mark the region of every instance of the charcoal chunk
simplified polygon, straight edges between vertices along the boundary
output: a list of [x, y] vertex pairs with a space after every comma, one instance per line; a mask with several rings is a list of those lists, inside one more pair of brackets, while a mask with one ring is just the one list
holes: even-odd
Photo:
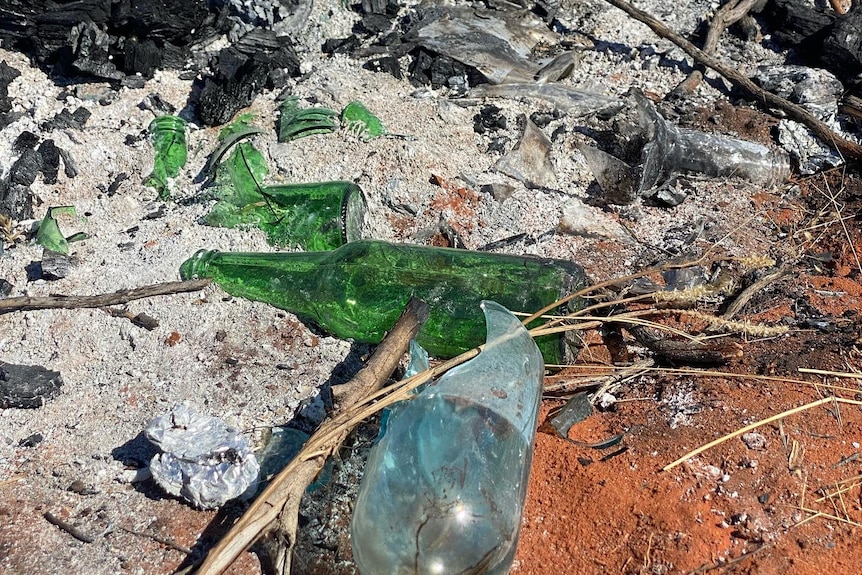
[[139, 74], [147, 78], [152, 77], [153, 71], [161, 67], [162, 63], [162, 51], [151, 38], [139, 43], [135, 38], [128, 38], [125, 43], [124, 66], [123, 71], [128, 75], [132, 75]]
[[4, 213], [14, 220], [19, 221], [33, 218], [32, 194], [29, 185], [24, 185], [8, 181], [0, 181], [0, 212]]
[[364, 69], [376, 72], [386, 72], [398, 79], [402, 79], [402, 73], [398, 59], [392, 56], [385, 56], [369, 60], [362, 65]]
[[66, 129], [70, 128], [80, 130], [82, 130], [85, 124], [91, 115], [91, 112], [84, 107], [79, 107], [74, 112], [70, 112], [66, 107], [49, 120], [42, 123], [41, 128], [46, 131], [51, 131], [57, 129]]
[[32, 132], [25, 130], [17, 136], [13, 144], [13, 150], [20, 153], [25, 151], [35, 149], [40, 137]]
[[390, 19], [383, 15], [379, 14], [369, 14], [362, 18], [360, 25], [365, 32], [371, 35], [375, 35], [387, 31], [391, 27], [391, 23]]
[[58, 175], [60, 160], [60, 150], [51, 138], [42, 142], [37, 151], [41, 157], [42, 163], [41, 170], [43, 175], [43, 179], [46, 184], [56, 184]]
[[37, 408], [43, 405], [46, 400], [52, 399], [59, 395], [63, 381], [60, 373], [40, 366], [28, 365], [18, 365], [0, 362], [0, 408]]
[[322, 52], [328, 54], [352, 54], [361, 44], [360, 40], [357, 36], [353, 35], [345, 38], [337, 38], [327, 39], [323, 44], [321, 48]]
[[71, 263], [69, 255], [46, 249], [44, 249], [41, 264], [41, 269], [42, 279], [51, 281], [61, 279], [68, 276], [71, 267]]
[[10, 183], [28, 187], [34, 182], [42, 167], [42, 158], [38, 151], [34, 149], [27, 149], [22, 154], [15, 162], [10, 169], [9, 178]]
[[207, 79], [197, 102], [197, 112], [202, 123], [210, 126], [223, 124], [229, 121], [237, 111], [249, 105], [261, 87], [276, 88], [275, 81], [280, 71], [290, 76], [299, 76], [299, 60], [292, 46], [287, 45], [272, 53], [261, 52], [248, 56], [233, 48], [227, 48], [221, 52], [214, 67], [218, 71], [213, 78]]
[[862, 73], [862, 4], [856, 2], [851, 10], [836, 22], [830, 33], [824, 41], [821, 58], [827, 65], [829, 69], [845, 78], [849, 79]]
[[11, 113], [12, 107], [12, 100], [8, 94], [8, 88], [10, 83], [20, 75], [20, 71], [8, 65], [5, 60], [0, 62], [0, 129], [4, 128], [15, 120], [15, 115]]

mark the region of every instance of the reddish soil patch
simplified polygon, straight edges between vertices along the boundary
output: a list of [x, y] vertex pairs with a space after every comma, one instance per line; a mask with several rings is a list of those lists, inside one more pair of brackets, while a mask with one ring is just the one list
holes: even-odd
[[[788, 241], [799, 242], [800, 260], [789, 265], [788, 274], [752, 297], [739, 320], [791, 324], [790, 333], [776, 338], [737, 340], [745, 354], [722, 369], [728, 376], [653, 372], [625, 385], [616, 396], [624, 400], [572, 427], [568, 437], [579, 442], [595, 442], [618, 433], [625, 435], [622, 444], [600, 452], [548, 434], [539, 433], [515, 573], [534, 575], [597, 573], [696, 573], [807, 574], [859, 572], [862, 559], [856, 528], [862, 526], [862, 412], [860, 406], [830, 403], [757, 428], [749, 435], [732, 438], [666, 472], [661, 468], [694, 449], [758, 421], [830, 395], [859, 400], [862, 390], [857, 380], [800, 373], [799, 368], [862, 372], [862, 356], [859, 317], [862, 289], [856, 254], [862, 253], [862, 235], [855, 220], [846, 216], [859, 213], [862, 188], [857, 178], [834, 174], [800, 183], [801, 196], [793, 205], [766, 193], [754, 197], [759, 209], [769, 211]], [[555, 376], [554, 383], [579, 373], [574, 368]], [[600, 346], [591, 345], [590, 358], [601, 358]], [[545, 410], [561, 402], [548, 400]]]

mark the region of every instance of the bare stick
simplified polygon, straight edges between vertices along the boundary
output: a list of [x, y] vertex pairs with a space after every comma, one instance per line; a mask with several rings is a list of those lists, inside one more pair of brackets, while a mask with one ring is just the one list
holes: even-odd
[[210, 279], [193, 280], [161, 283], [127, 290], [120, 290], [112, 293], [89, 296], [59, 296], [33, 297], [25, 296], [0, 299], [0, 314], [13, 312], [46, 309], [62, 309], [97, 308], [114, 305], [124, 304], [134, 300], [155, 296], [175, 294], [200, 290], [212, 283]]
[[324, 423], [306, 443], [300, 452], [270, 483], [233, 527], [209, 553], [197, 572], [198, 575], [213, 575], [223, 573], [238, 556], [262, 535], [275, 527], [278, 531], [276, 557], [272, 557], [276, 570], [282, 573], [290, 573], [291, 550], [294, 546], [300, 500], [307, 487], [323, 468], [329, 455], [337, 449], [356, 424], [344, 424], [345, 417], [364, 403], [365, 398], [382, 387], [406, 350], [410, 339], [416, 334], [428, 315], [428, 306], [419, 300], [411, 300], [398, 322], [377, 348], [362, 370], [346, 385], [348, 390], [341, 398], [341, 404], [333, 418]]
[[[715, 54], [720, 37], [729, 26], [741, 20], [758, 0], [728, 0], [716, 13], [711, 22], [703, 48], [703, 52], [711, 55]], [[703, 69], [699, 67], [689, 74], [672, 92], [677, 93], [685, 92], [690, 93], [699, 85], [703, 77]]]
[[94, 543], [95, 538], [84, 533], [76, 527], [64, 520], [56, 516], [49, 511], [46, 511], [43, 515], [46, 520], [69, 534], [76, 539], [85, 543]]
[[806, 126], [822, 141], [833, 146], [848, 160], [862, 161], [862, 146], [843, 137], [835, 132], [804, 108], [761, 88], [737, 70], [726, 66], [715, 58], [699, 49], [680, 35], [667, 27], [654, 17], [636, 8], [624, 0], [605, 0], [610, 4], [624, 11], [632, 17], [650, 27], [657, 35], [674, 43], [697, 61], [714, 70], [765, 105], [782, 109], [789, 117]]
[[186, 547], [179, 544], [168, 538], [161, 537], [151, 533], [140, 532], [135, 530], [126, 528], [122, 526], [118, 526], [119, 529], [125, 532], [138, 537], [150, 539], [167, 547], [190, 556], [194, 552]]

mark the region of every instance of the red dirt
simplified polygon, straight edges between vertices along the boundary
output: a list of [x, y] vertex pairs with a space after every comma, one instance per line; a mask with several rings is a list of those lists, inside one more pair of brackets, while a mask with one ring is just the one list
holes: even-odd
[[[846, 233], [834, 217], [827, 231], [805, 236], [812, 213], [822, 212], [824, 181], [802, 181], [801, 205], [789, 206], [770, 194], [755, 195], [755, 203], [800, 242], [800, 253], [820, 254], [812, 264], [803, 257], [790, 274], [751, 299], [740, 319], [769, 323], [810, 318], [812, 329], [793, 329], [788, 335], [762, 340], [740, 341], [745, 356], [723, 370], [739, 374], [771, 376], [776, 379], [696, 376], [662, 372], [644, 376], [623, 387], [612, 411], [598, 412], [571, 428], [569, 438], [590, 443], [623, 432], [625, 451], [602, 459], [621, 447], [599, 451], [539, 433], [517, 561], [517, 575], [616, 573], [632, 574], [681, 573], [795, 574], [858, 573], [862, 568], [862, 548], [858, 544], [857, 527], [862, 527], [862, 458], [862, 409], [859, 405], [827, 404], [755, 429], [763, 445], [735, 437], [666, 472], [661, 468], [692, 450], [755, 422], [831, 394], [851, 399], [862, 399], [862, 387], [855, 380], [813, 376], [797, 371], [804, 367], [845, 372], [862, 371], [859, 313], [862, 309], [861, 273], [851, 246], [862, 254], [862, 236], [855, 221], [848, 221]], [[831, 187], [842, 191], [844, 215], [858, 213], [860, 181], [831, 175]], [[822, 384], [838, 385], [845, 389], [827, 389]], [[548, 400], [545, 411], [558, 402]], [[557, 383], [568, 371], [553, 378]]]

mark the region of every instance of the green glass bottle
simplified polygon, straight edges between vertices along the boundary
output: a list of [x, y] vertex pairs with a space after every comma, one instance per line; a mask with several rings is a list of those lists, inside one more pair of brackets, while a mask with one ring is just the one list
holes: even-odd
[[187, 146], [185, 133], [186, 123], [181, 117], [167, 115], [153, 119], [148, 128], [155, 153], [152, 173], [145, 179], [144, 185], [157, 189], [159, 199], [166, 200], [169, 196], [168, 179], [176, 177], [187, 160]]
[[355, 183], [343, 181], [261, 186], [254, 189], [258, 200], [239, 206], [228, 200], [219, 201], [205, 218], [205, 222], [209, 225], [231, 228], [246, 225], [258, 227], [266, 233], [270, 244], [280, 247], [300, 247], [305, 250], [314, 251], [332, 250], [345, 243], [360, 239], [366, 210], [366, 204], [361, 190]]
[[[236, 253], [201, 250], [181, 265], [180, 273], [184, 279], [209, 277], [230, 294], [268, 303], [311, 321], [334, 336], [377, 344], [395, 323], [412, 295], [422, 299], [430, 306], [430, 316], [415, 339], [430, 354], [439, 358], [451, 357], [482, 344], [486, 325], [478, 304], [484, 299], [492, 299], [509, 309], [531, 313], [584, 286], [586, 279], [583, 269], [570, 261], [364, 240], [359, 240], [328, 252], [278, 253]], [[537, 341], [547, 363], [557, 364], [565, 362], [567, 351], [562, 335], [539, 337]]]

